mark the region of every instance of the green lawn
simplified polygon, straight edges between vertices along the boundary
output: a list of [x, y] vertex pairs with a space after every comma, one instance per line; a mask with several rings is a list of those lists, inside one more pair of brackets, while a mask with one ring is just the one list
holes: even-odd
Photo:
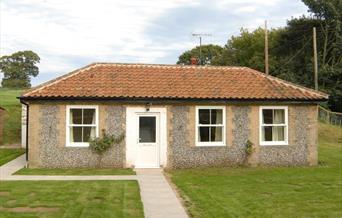
[[96, 217], [143, 217], [143, 207], [140, 199], [139, 188], [137, 181], [7, 181], [0, 184], [0, 217], [6, 218], [9, 217], [39, 217], [43, 218], [64, 217], [87, 217], [91, 218]]
[[190, 214], [194, 217], [342, 217], [342, 129], [324, 124], [320, 124], [319, 133], [319, 156], [320, 166], [316, 167], [270, 168], [226, 168], [204, 169], [175, 170], [170, 172], [172, 180], [178, 188], [184, 200]]
[[81, 168], [75, 169], [48, 169], [40, 168], [36, 169], [24, 168], [14, 173], [17, 175], [135, 175], [135, 172], [131, 169], [127, 168], [127, 169], [104, 168], [97, 168], [99, 169], [93, 168], [89, 168], [85, 169]]
[[9, 149], [1, 148], [0, 151], [0, 166], [21, 155], [25, 153], [25, 150], [23, 149]]
[[0, 88], [0, 106], [6, 109], [7, 113], [7, 116], [5, 117], [4, 136], [2, 145], [3, 144], [9, 144], [16, 143], [20, 142], [21, 126], [21, 105], [19, 101], [16, 97], [20, 96], [23, 91], [24, 90], [14, 89]]

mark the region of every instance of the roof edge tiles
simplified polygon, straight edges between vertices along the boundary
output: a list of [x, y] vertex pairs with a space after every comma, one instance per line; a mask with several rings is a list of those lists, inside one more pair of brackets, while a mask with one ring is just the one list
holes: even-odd
[[[44, 83], [29, 90], [20, 97], [22, 99], [75, 98], [139, 98], [143, 97], [152, 98], [179, 99], [265, 99], [267, 100], [286, 99], [290, 101], [305, 100], [309, 100], [324, 101], [328, 99], [328, 95], [322, 92], [313, 90], [263, 73], [247, 67], [221, 66], [170, 65], [152, 64], [99, 63], [93, 63], [86, 66]], [[122, 80], [119, 84], [124, 91], [120, 92], [117, 85], [98, 87], [93, 84], [98, 80], [110, 84], [114, 73], [131, 78], [130, 80]], [[174, 80], [175, 85], [181, 85], [179, 89], [171, 90], [167, 85], [170, 80]], [[183, 72], [189, 73], [190, 77], [187, 83], [193, 86], [189, 88], [188, 84], [183, 84]], [[209, 85], [209, 81], [220, 84], [219, 89], [225, 89], [217, 94], [217, 90]], [[253, 92], [247, 92], [245, 83], [255, 84]], [[138, 80], [137, 90], [132, 89], [132, 80]], [[146, 75], [152, 75], [149, 73], [155, 73], [153, 79], [145, 79]], [[90, 81], [85, 81], [90, 74], [94, 74], [94, 78]], [[222, 83], [224, 79], [227, 81], [233, 80], [232, 84]], [[86, 93], [83, 89], [90, 89]], [[264, 89], [265, 85], [269, 89]], [[277, 92], [273, 91], [278, 88]]]

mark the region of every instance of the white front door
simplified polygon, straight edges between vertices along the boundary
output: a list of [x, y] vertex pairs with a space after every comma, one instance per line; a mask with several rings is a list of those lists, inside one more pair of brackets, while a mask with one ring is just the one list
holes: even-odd
[[145, 107], [130, 107], [128, 106], [126, 110], [126, 167], [145, 168], [158, 168], [162, 166], [166, 166], [167, 139], [166, 132], [166, 107], [152, 107], [147, 112]]
[[136, 137], [137, 145], [137, 154], [135, 163], [135, 167], [140, 168], [159, 167], [159, 113], [137, 113], [136, 116], [137, 123], [136, 127], [137, 131]]

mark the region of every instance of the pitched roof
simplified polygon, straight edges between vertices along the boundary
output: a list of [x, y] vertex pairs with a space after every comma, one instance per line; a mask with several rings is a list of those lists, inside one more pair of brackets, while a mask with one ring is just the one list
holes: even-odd
[[21, 98], [25, 99], [72, 98], [89, 98], [94, 99], [98, 98], [115, 99], [121, 98], [130, 99], [148, 98], [165, 99], [185, 99], [240, 100], [288, 100], [292, 101], [307, 100], [321, 101], [329, 98], [326, 94], [287, 82], [246, 67], [189, 66], [171, 65], [133, 64], [94, 63], [53, 80], [32, 89], [25, 93]]

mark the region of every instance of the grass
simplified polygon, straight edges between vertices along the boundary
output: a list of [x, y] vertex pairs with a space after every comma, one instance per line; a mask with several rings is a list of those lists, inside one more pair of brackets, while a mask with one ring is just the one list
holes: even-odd
[[28, 168], [24, 168], [22, 169], [21, 169], [14, 174], [19, 175], [135, 175], [135, 173], [132, 169], [128, 168], [124, 169], [108, 168], [97, 168], [99, 169], [93, 168], [87, 168], [67, 169], [52, 169], [40, 168], [34, 169]]
[[68, 217], [143, 217], [143, 207], [140, 199], [139, 188], [137, 181], [46, 181], [7, 181], [1, 182], [0, 191], [0, 213], [2, 218], [13, 217], [39, 217], [43, 218]]
[[0, 107], [6, 108], [7, 114], [5, 117], [5, 121], [4, 130], [3, 140], [2, 144], [11, 144], [20, 142], [21, 128], [21, 105], [19, 101], [16, 97], [20, 96], [23, 91], [23, 90], [18, 89], [14, 89], [0, 88]]
[[3, 165], [11, 160], [12, 160], [21, 155], [25, 153], [25, 150], [23, 149], [13, 149], [1, 148], [0, 151], [0, 166]]
[[319, 157], [320, 165], [316, 167], [296, 167], [290, 168], [283, 167], [265, 168], [228, 168], [198, 169], [178, 170], [170, 171], [171, 178], [178, 188], [188, 210], [192, 217], [342, 217], [342, 128], [336, 127], [325, 124], [320, 124], [319, 129]]

